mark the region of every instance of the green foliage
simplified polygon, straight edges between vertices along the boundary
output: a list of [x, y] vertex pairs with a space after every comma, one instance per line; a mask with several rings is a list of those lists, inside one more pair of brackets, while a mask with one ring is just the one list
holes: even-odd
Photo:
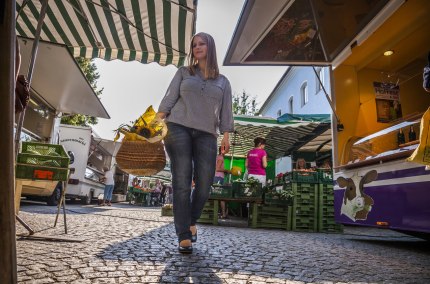
[[244, 91], [239, 95], [237, 94], [233, 95], [233, 112], [234, 114], [243, 115], [256, 115], [257, 109], [256, 97], [251, 97]]
[[288, 186], [289, 185], [285, 185], [281, 188], [283, 189], [278, 189], [278, 187], [268, 186], [267, 185], [264, 189], [265, 193], [272, 196], [272, 198], [283, 200], [292, 200], [293, 197], [294, 199], [294, 193], [291, 184]]
[[[94, 90], [97, 96], [101, 96], [103, 89], [97, 90], [97, 80], [101, 77], [97, 71], [97, 67], [91, 60], [80, 57], [75, 59], [76, 60], [86, 78]], [[73, 115], [66, 115], [62, 117], [61, 122], [63, 124], [73, 125], [80, 126], [85, 126], [96, 125], [98, 122], [98, 118], [80, 114], [75, 114]]]

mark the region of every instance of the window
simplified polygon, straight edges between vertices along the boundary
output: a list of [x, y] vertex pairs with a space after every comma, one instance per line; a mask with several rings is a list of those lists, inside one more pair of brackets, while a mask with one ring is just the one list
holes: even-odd
[[289, 100], [289, 113], [292, 114], [293, 114], [293, 96], [291, 96]]
[[304, 82], [301, 87], [301, 97], [302, 107], [308, 103], [308, 89], [307, 82]]
[[320, 80], [324, 85], [324, 69], [322, 68], [317, 68], [316, 70], [318, 75], [320, 79], [319, 81], [317, 77], [316, 78], [316, 94], [318, 94], [318, 92], [322, 90], [322, 85], [321, 87]]
[[277, 117], [280, 117], [282, 114], [282, 112], [280, 108], [277, 112]]

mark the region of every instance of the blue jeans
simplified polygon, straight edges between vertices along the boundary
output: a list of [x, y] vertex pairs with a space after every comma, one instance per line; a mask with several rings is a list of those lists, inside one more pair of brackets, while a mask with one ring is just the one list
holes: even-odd
[[[217, 140], [215, 136], [209, 133], [197, 130], [173, 123], [167, 123], [168, 128], [168, 132], [164, 140], [166, 150], [170, 158], [171, 164], [173, 195], [173, 208], [175, 228], [179, 241], [191, 239], [191, 234], [190, 227], [196, 224], [197, 219], [199, 219], [204, 206], [209, 196], [210, 188], [212, 184], [215, 172], [217, 149]], [[193, 173], [195, 178], [195, 188], [191, 197], [191, 188]]]
[[111, 201], [112, 197], [113, 189], [114, 189], [114, 185], [105, 185], [104, 192], [104, 200], [109, 201]]
[[213, 182], [213, 184], [218, 184], [223, 185], [224, 181], [224, 177], [215, 176]]

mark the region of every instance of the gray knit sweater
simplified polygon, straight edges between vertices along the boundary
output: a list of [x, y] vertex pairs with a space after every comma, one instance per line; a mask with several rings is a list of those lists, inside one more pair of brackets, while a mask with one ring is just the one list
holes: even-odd
[[230, 82], [225, 76], [220, 75], [215, 79], [205, 79], [199, 70], [195, 76], [190, 75], [187, 67], [180, 67], [173, 78], [167, 91], [157, 111], [167, 113], [166, 121], [176, 123], [191, 128], [211, 133], [216, 136], [220, 133], [229, 132], [233, 132], [234, 128], [232, 109], [232, 98]]

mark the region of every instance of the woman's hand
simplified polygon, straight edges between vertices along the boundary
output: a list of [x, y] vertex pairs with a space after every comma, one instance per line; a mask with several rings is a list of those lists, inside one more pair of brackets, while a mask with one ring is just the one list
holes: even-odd
[[223, 134], [223, 138], [221, 142], [221, 152], [224, 154], [228, 153], [230, 149], [229, 134], [230, 133], [226, 132]]

